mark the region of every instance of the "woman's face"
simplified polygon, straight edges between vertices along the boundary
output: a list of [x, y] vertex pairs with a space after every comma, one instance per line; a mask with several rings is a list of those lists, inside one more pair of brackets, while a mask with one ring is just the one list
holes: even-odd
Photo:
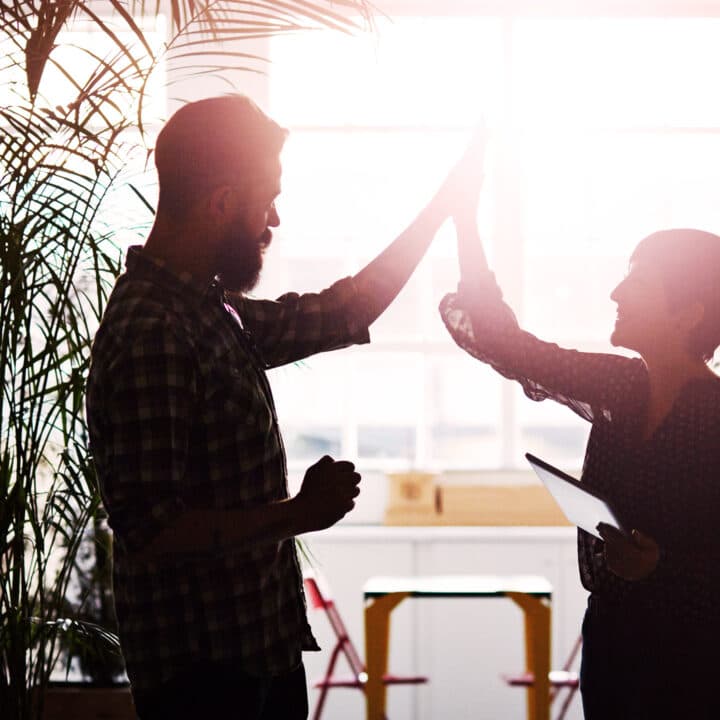
[[662, 349], [663, 344], [668, 341], [668, 334], [675, 325], [673, 315], [668, 308], [667, 294], [661, 274], [653, 264], [640, 260], [631, 262], [628, 274], [611, 293], [611, 298], [617, 305], [617, 315], [614, 329], [611, 335], [611, 344], [634, 350], [644, 356]]

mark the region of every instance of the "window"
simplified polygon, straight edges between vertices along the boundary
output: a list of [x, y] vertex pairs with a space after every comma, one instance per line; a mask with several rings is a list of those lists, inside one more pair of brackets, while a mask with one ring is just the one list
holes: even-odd
[[[358, 269], [397, 234], [429, 198], [481, 116], [493, 134], [479, 222], [491, 263], [523, 326], [542, 337], [585, 350], [608, 350], [615, 309], [608, 295], [624, 273], [630, 252], [640, 237], [660, 227], [691, 226], [720, 231], [720, 99], [714, 90], [720, 59], [720, 18], [692, 17], [694, 3], [679, 3], [666, 18], [667, 4], [633, 16], [612, 15], [601, 3], [589, 3], [588, 16], [526, 15], [510, 4], [479, 3], [476, 15], [457, 3], [423, 3], [421, 13], [430, 7], [445, 14], [415, 16], [386, 7], [393, 20], [378, 18], [378, 34], [354, 38], [326, 32], [273, 38], [268, 89], [270, 114], [293, 130], [284, 155], [284, 191], [279, 203], [282, 220], [258, 294], [317, 289]], [[529, 402], [518, 389], [460, 351], [447, 336], [435, 308], [443, 294], [454, 289], [457, 277], [453, 231], [446, 225], [401, 296], [372, 329], [373, 344], [272, 372], [290, 460], [299, 467], [325, 451], [358, 458], [363, 468], [522, 468], [522, 453], [528, 449], [565, 466], [580, 466], [589, 427], [563, 407]]]

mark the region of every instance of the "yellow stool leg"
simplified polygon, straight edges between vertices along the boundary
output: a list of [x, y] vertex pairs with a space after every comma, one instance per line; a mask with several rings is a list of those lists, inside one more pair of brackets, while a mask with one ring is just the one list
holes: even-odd
[[366, 695], [367, 720], [384, 720], [386, 707], [386, 688], [383, 682], [383, 676], [387, 673], [388, 661], [390, 614], [395, 607], [411, 593], [405, 592], [399, 592], [390, 594], [377, 598], [371, 599], [365, 608], [365, 646], [366, 668], [368, 677], [365, 689]]
[[535, 680], [533, 685], [528, 687], [527, 693], [528, 713], [528, 720], [549, 720], [550, 714], [550, 688], [549, 677], [551, 654], [551, 611], [549, 603], [545, 599], [521, 593], [510, 592], [506, 594], [523, 610], [525, 627], [526, 667], [528, 671], [533, 673]]

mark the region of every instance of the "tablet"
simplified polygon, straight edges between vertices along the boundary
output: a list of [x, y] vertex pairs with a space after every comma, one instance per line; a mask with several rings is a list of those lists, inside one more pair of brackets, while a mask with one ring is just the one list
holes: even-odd
[[589, 533], [600, 538], [597, 528], [598, 523], [605, 523], [613, 526], [625, 533], [617, 518], [615, 513], [606, 500], [595, 491], [590, 490], [574, 478], [527, 452], [525, 456], [542, 482], [552, 495], [569, 521]]

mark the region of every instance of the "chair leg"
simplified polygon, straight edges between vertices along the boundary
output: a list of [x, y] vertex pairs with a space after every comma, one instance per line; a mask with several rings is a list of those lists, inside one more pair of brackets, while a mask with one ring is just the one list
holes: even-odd
[[314, 720], [320, 720], [325, 701], [329, 686], [325, 685], [321, 689], [313, 717]]
[[570, 705], [576, 692], [576, 688], [569, 688], [558, 715], [556, 720], [564, 720], [565, 716]]

